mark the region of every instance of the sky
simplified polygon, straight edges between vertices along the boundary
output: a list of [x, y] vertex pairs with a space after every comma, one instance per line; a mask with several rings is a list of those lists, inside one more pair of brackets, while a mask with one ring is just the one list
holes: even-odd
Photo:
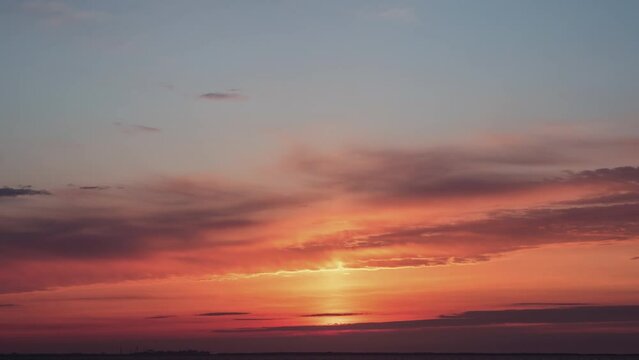
[[318, 351], [397, 352], [554, 352], [639, 353], [639, 67], [639, 2], [574, 0], [394, 1], [120, 1], [5, 0], [0, 5], [0, 352], [106, 352], [193, 349], [220, 352]]

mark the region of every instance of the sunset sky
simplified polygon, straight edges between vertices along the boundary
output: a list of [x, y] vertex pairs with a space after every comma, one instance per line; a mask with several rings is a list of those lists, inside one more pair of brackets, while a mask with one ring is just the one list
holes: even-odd
[[540, 0], [388, 1], [365, 0], [241, 1], [121, 1], [7, 0], [0, 2], [0, 352], [104, 352], [193, 349], [224, 352], [302, 351], [570, 352], [639, 353], [639, 118], [639, 1]]

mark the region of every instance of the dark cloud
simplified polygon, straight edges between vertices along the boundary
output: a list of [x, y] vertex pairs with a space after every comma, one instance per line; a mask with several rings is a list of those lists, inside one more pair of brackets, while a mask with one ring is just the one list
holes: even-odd
[[246, 312], [209, 312], [207, 313], [198, 314], [197, 316], [212, 317], [222, 316], [241, 315], [248, 315], [252, 313]]
[[637, 185], [639, 169], [631, 167], [610, 168], [556, 176], [558, 169], [586, 164], [600, 158], [604, 159], [616, 158], [620, 160], [635, 161], [634, 155], [639, 148], [639, 138], [575, 139], [550, 137], [510, 143], [499, 146], [465, 146], [434, 148], [422, 150], [352, 150], [330, 156], [299, 150], [291, 154], [286, 163], [288, 167], [308, 177], [311, 182], [321, 188], [331, 188], [381, 201], [396, 200], [431, 200], [508, 194], [544, 188], [559, 182], [581, 183], [598, 181], [617, 182]]
[[510, 306], [521, 307], [528, 307], [549, 306], [553, 307], [558, 306], [588, 306], [595, 305], [590, 303], [568, 302], [522, 302], [520, 303], [514, 303], [510, 304]]
[[474, 195], [488, 195], [496, 193], [505, 193], [524, 189], [539, 184], [527, 177], [496, 172], [488, 172], [471, 169], [478, 160], [467, 154], [439, 151], [416, 153], [393, 151], [379, 152], [362, 151], [351, 154], [347, 154], [339, 158], [354, 159], [350, 161], [343, 161], [300, 153], [293, 155], [289, 162], [296, 169], [310, 176], [312, 181], [321, 188], [336, 188], [352, 194], [358, 194], [381, 200], [396, 199], [413, 199], [459, 197]]
[[0, 308], [6, 308], [19, 306], [17, 304], [7, 303], [3, 304], [0, 304]]
[[637, 256], [632, 258], [630, 259], [632, 260], [639, 260], [639, 256]]
[[574, 200], [569, 201], [561, 202], [562, 205], [599, 205], [614, 204], [635, 203], [639, 202], [639, 193], [633, 192], [620, 192], [618, 193], [606, 194], [604, 195]]
[[145, 300], [160, 299], [159, 297], [155, 297], [143, 295], [116, 295], [112, 296], [97, 296], [77, 297], [49, 298], [42, 299], [45, 301], [106, 301], [122, 301], [141, 300]]
[[367, 266], [375, 266], [438, 265], [461, 261], [484, 261], [492, 254], [555, 243], [619, 240], [628, 240], [639, 237], [639, 203], [600, 206], [551, 207], [494, 212], [481, 219], [426, 226], [415, 224], [400, 227], [383, 229], [380, 234], [357, 233], [332, 239], [323, 238], [305, 243], [301, 249], [327, 250], [332, 249], [351, 249], [381, 247], [403, 244], [421, 244], [444, 251], [451, 249], [448, 256], [395, 259], [366, 260], [360, 265]]
[[79, 189], [84, 190], [106, 190], [110, 188], [109, 186], [80, 186]]
[[[266, 193], [249, 189], [239, 189], [207, 184], [193, 184], [186, 180], [142, 188], [131, 187], [97, 201], [93, 192], [61, 194], [50, 201], [54, 211], [29, 204], [20, 204], [20, 209], [13, 207], [10, 212], [0, 213], [0, 260], [8, 270], [0, 272], [0, 292], [25, 291], [53, 286], [156, 277], [178, 274], [186, 268], [209, 272], [221, 266], [213, 250], [236, 248], [257, 241], [256, 229], [272, 222], [281, 211], [299, 206], [307, 202], [308, 198]], [[162, 269], [147, 258], [160, 255], [165, 261], [180, 262], [178, 268]], [[115, 271], [109, 270], [112, 262], [127, 261], [127, 266]], [[194, 261], [188, 260], [195, 250], [200, 253]], [[64, 266], [57, 266], [64, 261]]]
[[148, 197], [140, 201], [155, 209], [144, 212], [129, 213], [129, 205], [98, 210], [88, 206], [84, 208], [63, 205], [54, 213], [33, 214], [26, 217], [0, 217], [0, 259], [82, 259], [133, 258], [160, 251], [175, 250], [190, 250], [202, 247], [226, 246], [236, 244], [239, 240], [227, 241], [220, 236], [213, 242], [200, 234], [253, 228], [263, 223], [259, 213], [298, 205], [305, 200], [295, 198], [265, 195], [246, 192], [225, 192], [198, 190], [183, 186], [169, 191], [162, 189], [146, 194], [132, 194], [138, 198]]
[[[79, 215], [69, 218], [42, 218], [30, 219], [11, 224], [0, 220], [4, 228], [0, 232], [0, 259], [84, 259], [133, 258], [143, 256], [153, 252], [167, 250], [192, 249], [197, 246], [204, 247], [212, 245], [202, 239], [198, 240], [198, 234], [208, 231], [245, 228], [255, 226], [259, 221], [243, 218], [216, 218], [216, 213], [212, 212], [209, 219], [202, 218], [179, 222], [181, 214], [167, 214], [151, 215], [140, 218], [128, 218], [124, 215], [109, 217], [101, 216]], [[175, 222], [166, 222], [172, 215], [176, 216]], [[220, 246], [226, 244], [221, 240], [214, 245]]]
[[123, 133], [133, 134], [138, 133], [157, 133], [161, 132], [161, 129], [156, 127], [152, 127], [144, 125], [132, 124], [126, 124], [119, 122], [115, 122], [114, 125], [120, 129]]
[[224, 92], [213, 92], [205, 93], [199, 96], [199, 98], [207, 100], [219, 101], [226, 100], [240, 100], [245, 99], [245, 96], [236, 91], [235, 89]]
[[14, 188], [5, 186], [5, 187], [0, 188], [0, 197], [15, 197], [19, 196], [42, 195], [50, 195], [50, 192], [43, 190], [32, 189], [31, 186], [26, 186], [18, 187]]
[[162, 319], [173, 318], [176, 316], [174, 315], [159, 315], [155, 316], [148, 317], [145, 319]]
[[322, 313], [306, 314], [300, 316], [302, 317], [331, 317], [352, 316], [363, 315], [366, 313], [347, 312], [345, 313]]
[[239, 321], [265, 321], [276, 320], [280, 320], [280, 318], [235, 318], [232, 320]]
[[438, 318], [430, 319], [398, 321], [324, 325], [277, 326], [273, 327], [231, 329], [215, 330], [217, 332], [258, 332], [291, 331], [309, 332], [340, 331], [395, 330], [442, 327], [468, 327], [513, 324], [575, 324], [598, 323], [624, 323], [633, 324], [639, 331], [639, 305], [621, 305], [617, 306], [587, 306], [532, 309], [491, 310], [471, 311], [450, 315], [442, 315]]
[[[6, 352], [31, 353], [34, 349], [46, 349], [51, 352], [62, 353], [83, 352], [87, 353], [114, 352], [114, 342], [126, 349], [144, 348], [177, 349], [200, 349], [217, 353], [272, 353], [263, 357], [271, 359], [334, 358], [362, 359], [367, 358], [394, 358], [387, 355], [357, 355], [363, 352], [374, 353], [404, 353], [396, 359], [429, 359], [423, 352], [456, 353], [482, 353], [490, 355], [470, 357], [480, 359], [598, 359], [636, 360], [639, 347], [637, 332], [623, 327], [625, 323], [615, 323], [617, 329], [611, 331], [611, 327], [588, 328], [586, 324], [559, 326], [536, 325], [529, 326], [436, 327], [417, 329], [404, 329], [400, 331], [343, 331], [337, 336], [321, 336], [329, 333], [307, 332], [290, 333], [284, 332], [264, 332], [249, 336], [218, 333], [214, 336], [204, 333], [186, 336], [152, 337], [143, 338], [124, 335], [118, 338], [86, 337], [79, 342], [77, 336], [69, 336], [68, 332], [50, 331], [47, 336], [33, 337], [0, 337], [0, 347]], [[538, 354], [543, 353], [559, 354], [576, 353], [602, 354], [589, 356], [507, 355], [522, 353]], [[48, 328], [46, 324], [35, 324], [27, 330], [40, 331]], [[285, 356], [281, 353], [304, 353], [315, 352], [324, 354], [301, 356], [297, 354]], [[94, 322], [83, 328], [90, 333], [96, 331]], [[231, 355], [225, 357], [247, 359], [251, 355]], [[351, 354], [328, 356], [327, 352], [347, 352]], [[467, 356], [449, 355], [448, 359], [460, 359]], [[630, 354], [626, 355], [608, 355], [604, 354]]]

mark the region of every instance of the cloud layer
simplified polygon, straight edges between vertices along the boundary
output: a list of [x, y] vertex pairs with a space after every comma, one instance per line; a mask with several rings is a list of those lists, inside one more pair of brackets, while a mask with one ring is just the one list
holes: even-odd
[[331, 325], [316, 325], [282, 326], [255, 328], [245, 328], [225, 330], [220, 330], [216, 332], [307, 332], [348, 331], [395, 330], [449, 327], [467, 327], [524, 324], [585, 324], [600, 323], [604, 324], [617, 323], [628, 324], [639, 331], [639, 305], [621, 305], [619, 306], [584, 306], [536, 309], [494, 310], [467, 311], [460, 314], [444, 315], [434, 319], [427, 319], [400, 321], [358, 323]]
[[[297, 183], [293, 192], [272, 191], [261, 185], [224, 185], [211, 179], [179, 179], [121, 187], [89, 186], [56, 190], [53, 196], [28, 196], [22, 201], [0, 202], [0, 259], [8, 270], [0, 274], [0, 293], [69, 285], [182, 275], [251, 275], [283, 271], [318, 270], [337, 265], [355, 269], [416, 267], [487, 261], [506, 252], [555, 244], [591, 242], [627, 241], [639, 238], [639, 167], [619, 166], [563, 171], [566, 166], [596, 165], [606, 158], [627, 162], [634, 156], [639, 140], [630, 138], [537, 139], [419, 150], [355, 150], [328, 156], [299, 150], [285, 159], [282, 175], [287, 183]], [[50, 194], [46, 190], [1, 187], [1, 197]]]

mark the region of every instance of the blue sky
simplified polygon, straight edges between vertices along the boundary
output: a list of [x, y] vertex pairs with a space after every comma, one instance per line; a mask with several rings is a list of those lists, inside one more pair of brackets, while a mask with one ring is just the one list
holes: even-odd
[[[639, 80], [638, 3], [634, 1], [111, 1], [41, 1], [5, 1], [0, 8], [0, 159], [2, 184], [59, 185], [78, 182], [107, 183], [182, 173], [234, 173], [258, 164], [267, 163], [289, 146], [302, 144], [316, 147], [424, 145], [477, 132], [513, 131], [520, 132], [548, 124], [595, 125], [619, 132], [632, 131], [638, 109]], [[198, 98], [202, 93], [235, 91], [241, 98], [215, 101]], [[137, 125], [161, 129], [153, 134], [121, 130]]]

